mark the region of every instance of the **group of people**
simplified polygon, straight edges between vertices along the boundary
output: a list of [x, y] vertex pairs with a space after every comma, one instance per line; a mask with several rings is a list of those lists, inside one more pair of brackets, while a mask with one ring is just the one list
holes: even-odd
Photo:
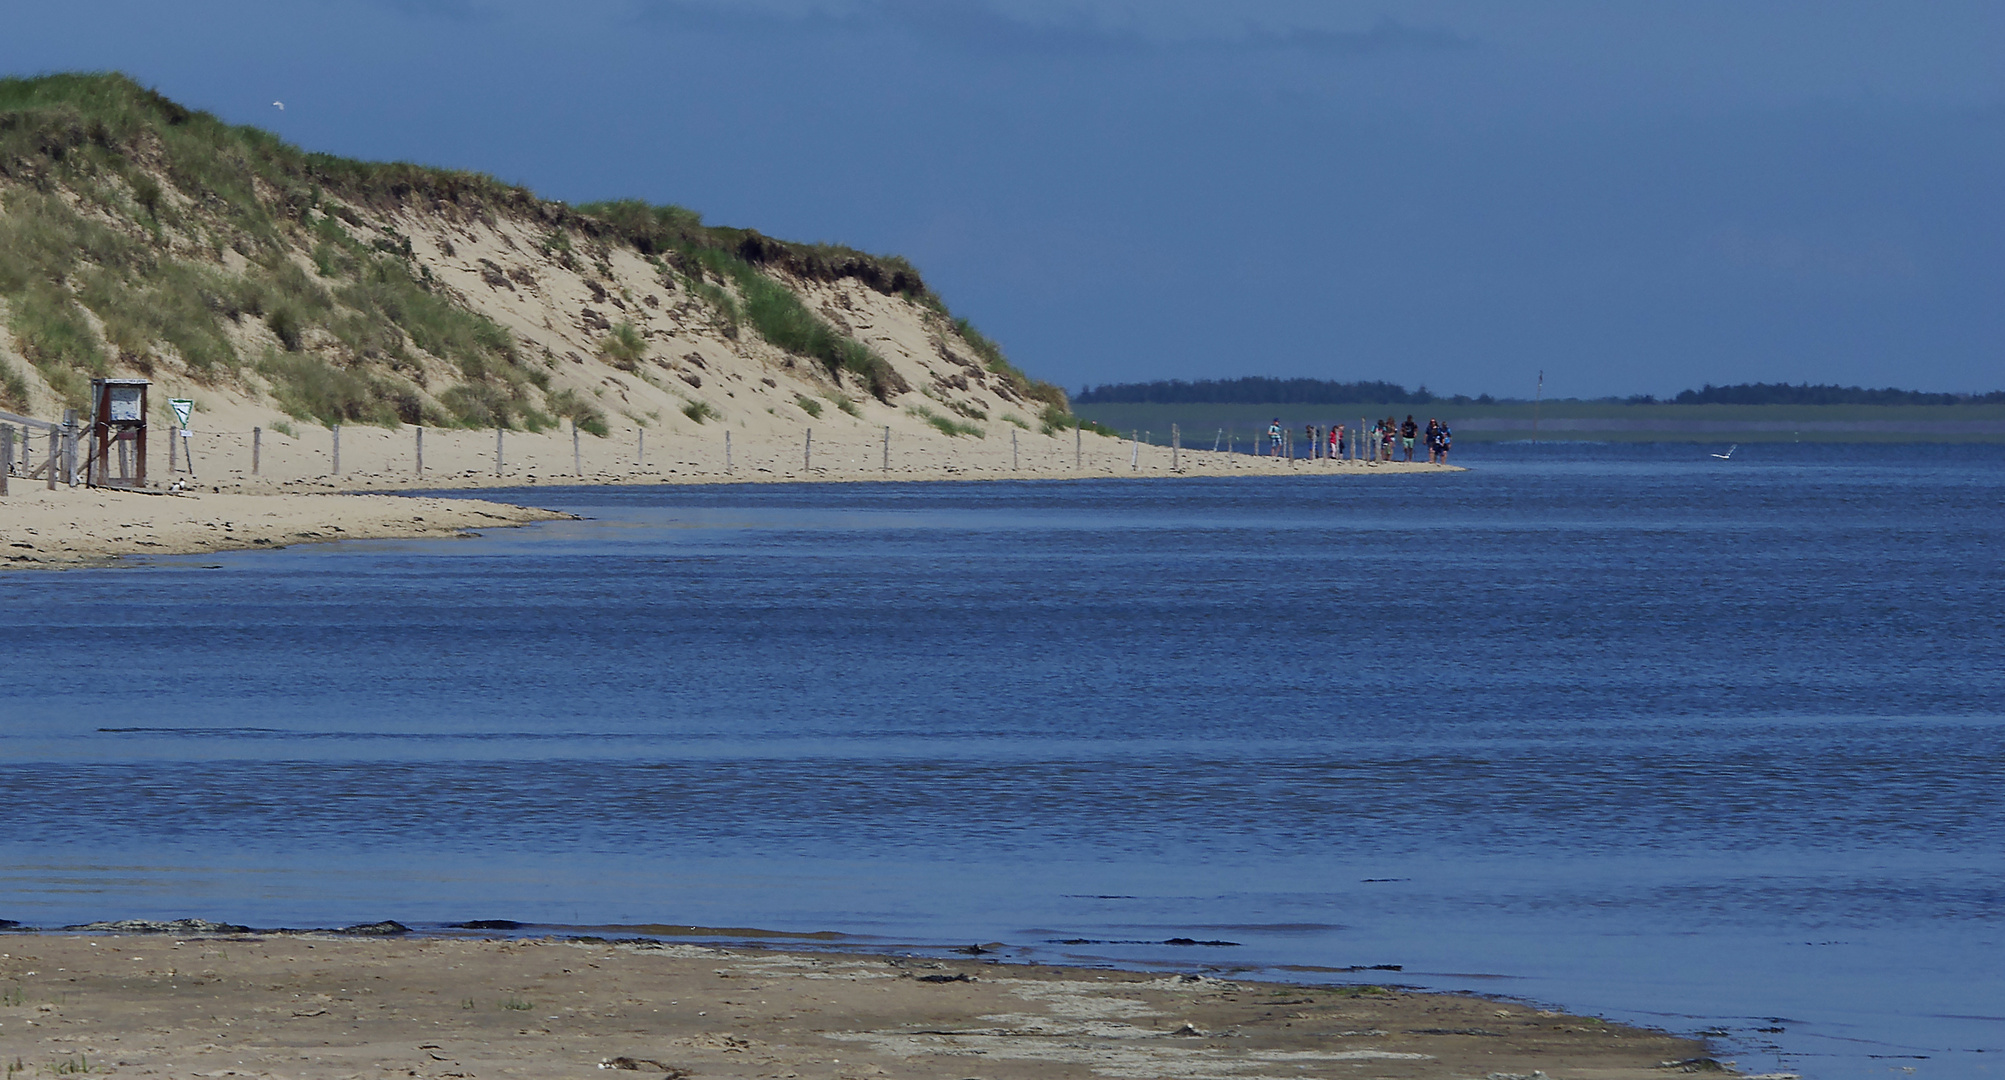
[[[1396, 460], [1396, 455], [1403, 452], [1405, 461], [1413, 461], [1417, 440], [1424, 438], [1429, 463], [1446, 464], [1452, 444], [1452, 432], [1446, 423], [1436, 418], [1429, 419], [1423, 431], [1410, 413], [1402, 424], [1394, 415], [1375, 421], [1368, 432], [1358, 433], [1354, 456], [1371, 463]], [[1341, 460], [1352, 457], [1351, 435], [1343, 424], [1334, 424], [1325, 429], [1305, 424], [1305, 440], [1311, 457]], [[1286, 436], [1278, 416], [1269, 426], [1270, 454], [1277, 458], [1283, 455]]]

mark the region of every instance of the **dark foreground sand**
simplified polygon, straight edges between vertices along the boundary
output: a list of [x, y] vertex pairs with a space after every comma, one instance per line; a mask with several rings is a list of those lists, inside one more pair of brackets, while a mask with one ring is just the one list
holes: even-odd
[[1367, 987], [1309, 988], [1198, 977], [998, 964], [598, 942], [349, 939], [327, 936], [6, 935], [0, 935], [0, 1051], [13, 1076], [88, 1075], [308, 1078], [473, 1077], [659, 1077], [1168, 1078], [1210, 1080], [1322, 1077], [1441, 1077], [1661, 1078], [1712, 1066], [1699, 1042], [1495, 1000]]

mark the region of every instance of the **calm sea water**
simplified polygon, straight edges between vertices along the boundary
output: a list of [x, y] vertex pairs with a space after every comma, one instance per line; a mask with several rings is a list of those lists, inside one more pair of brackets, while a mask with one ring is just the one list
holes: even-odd
[[[3, 578], [6, 689], [0, 712], [0, 916], [44, 927], [104, 918], [197, 916], [271, 926], [505, 918], [571, 927], [675, 923], [843, 933], [877, 949], [1003, 942], [1011, 955], [1479, 989], [1691, 1031], [1719, 1029], [1742, 1066], [1826, 1077], [2005, 1076], [2005, 447], [1752, 446], [1723, 463], [1690, 446], [1470, 446], [1464, 475], [1344, 479], [534, 490], [520, 497], [590, 518], [458, 541], [352, 544]], [[1386, 963], [1399, 973], [1310, 971]]]

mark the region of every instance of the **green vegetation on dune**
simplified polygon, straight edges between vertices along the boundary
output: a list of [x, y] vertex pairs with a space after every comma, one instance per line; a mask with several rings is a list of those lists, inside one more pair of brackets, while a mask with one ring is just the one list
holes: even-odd
[[[854, 281], [927, 308], [1018, 395], [1046, 404], [1047, 425], [1075, 423], [1063, 390], [1028, 378], [966, 322], [955, 322], [909, 262], [839, 246], [791, 244], [751, 231], [705, 225], [693, 210], [628, 201], [568, 207], [484, 175], [398, 163], [370, 163], [305, 152], [264, 131], [185, 108], [117, 73], [0, 79], [0, 312], [23, 356], [66, 404], [83, 407], [89, 379], [115, 370], [180, 370], [207, 386], [267, 387], [283, 409], [302, 420], [542, 427], [568, 415], [586, 430], [605, 430], [605, 413], [576, 391], [550, 389], [550, 356], [529, 356], [506, 329], [455, 301], [413, 255], [411, 240], [373, 222], [398, 212], [437, 212], [480, 221], [510, 216], [542, 230], [546, 255], [573, 269], [605, 268], [608, 245], [629, 245], [712, 308], [728, 335], [745, 327], [773, 346], [820, 364], [837, 382], [851, 376], [882, 401], [912, 389], [885, 359], [811, 310], [791, 283]], [[624, 323], [601, 339], [601, 357], [631, 371], [645, 357], [646, 339]], [[21, 408], [30, 392], [22, 373], [0, 369], [0, 399]]]
[[[258, 129], [226, 125], [206, 113], [193, 112], [118, 75], [63, 75], [0, 81], [0, 295], [21, 351], [69, 405], [83, 407], [89, 378], [107, 373], [115, 362], [145, 372], [171, 357], [199, 381], [215, 385], [262, 375], [285, 410], [318, 421], [412, 422], [541, 426], [550, 422], [529, 391], [548, 379], [519, 356], [513, 338], [496, 324], [445, 299], [411, 261], [409, 241], [393, 235], [357, 235], [342, 201], [365, 206], [397, 206], [421, 194], [521, 208], [535, 203], [532, 196], [484, 177], [404, 165], [374, 165], [303, 152]], [[430, 397], [420, 351], [453, 365], [457, 378]], [[261, 322], [271, 337], [262, 348], [245, 328], [247, 321]], [[303, 269], [292, 255], [310, 249], [314, 271]]]

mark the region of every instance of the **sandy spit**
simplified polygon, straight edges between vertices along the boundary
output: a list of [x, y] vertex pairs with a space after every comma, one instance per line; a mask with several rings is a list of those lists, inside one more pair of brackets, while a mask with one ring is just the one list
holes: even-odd
[[663, 1077], [877, 1078], [1174, 1078], [1178, 1080], [1267, 1080], [1274, 1077], [1531, 1078], [1574, 1080], [1663, 1077], [1706, 1053], [1692, 1040], [1497, 1000], [1378, 987], [1312, 988], [1180, 975], [996, 964], [594, 941], [358, 940], [324, 936], [192, 937], [0, 934], [0, 1056], [36, 1075], [319, 1078]]
[[189, 474], [185, 456], [167, 473], [164, 449], [151, 454], [148, 489], [46, 487], [46, 482], [14, 475], [0, 504], [0, 569], [113, 565], [121, 556], [201, 553], [349, 539], [439, 537], [568, 517], [558, 512], [496, 502], [393, 496], [394, 491], [585, 485], [1014, 480], [1147, 479], [1276, 476], [1334, 480], [1461, 472], [1456, 467], [1400, 462], [1294, 461], [1144, 445], [1097, 436], [992, 433], [984, 438], [946, 439], [928, 432], [870, 430], [851, 423], [765, 436], [741, 431], [728, 448], [722, 433], [650, 440], [637, 431], [620, 438], [506, 432], [498, 441], [493, 431], [342, 428], [337, 472], [334, 433], [319, 428], [295, 437], [267, 431], [260, 436], [255, 474], [249, 433], [209, 433], [196, 441], [196, 472]]
[[0, 504], [0, 568], [56, 569], [114, 564], [121, 556], [187, 554], [276, 547], [333, 540], [467, 536], [471, 530], [569, 517], [557, 512], [480, 500], [402, 497], [383, 494], [245, 493], [210, 491], [175, 493], [32, 487], [22, 490], [19, 486]]

